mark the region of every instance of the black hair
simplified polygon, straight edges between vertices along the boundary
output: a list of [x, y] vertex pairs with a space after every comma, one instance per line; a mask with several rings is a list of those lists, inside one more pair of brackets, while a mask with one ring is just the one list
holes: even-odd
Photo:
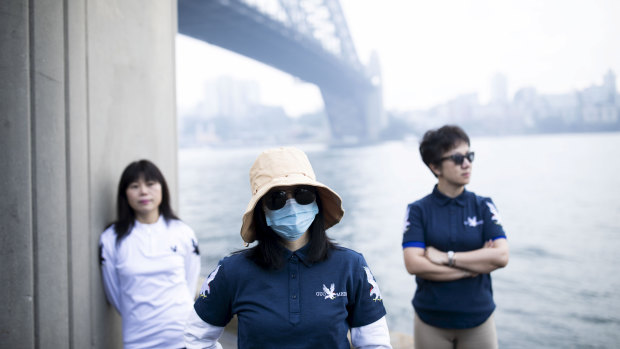
[[[430, 168], [430, 164], [437, 166], [441, 165], [441, 155], [452, 149], [462, 142], [464, 142], [470, 145], [470, 141], [468, 136], [463, 129], [455, 125], [445, 125], [440, 128], [428, 130], [424, 135], [419, 147], [420, 154], [424, 163]], [[433, 171], [433, 175], [437, 176]]]
[[159, 206], [159, 214], [163, 216], [166, 223], [173, 219], [178, 219], [170, 205], [170, 197], [168, 187], [164, 176], [155, 164], [148, 160], [142, 159], [131, 163], [124, 169], [119, 182], [117, 194], [117, 205], [116, 203], [117, 215], [116, 220], [113, 224], [117, 236], [116, 241], [118, 245], [130, 233], [135, 221], [135, 213], [129, 204], [126, 191], [130, 184], [142, 178], [146, 181], [155, 181], [160, 183], [162, 191], [162, 200]]
[[[283, 252], [285, 248], [282, 243], [282, 238], [275, 233], [272, 228], [267, 225], [261, 197], [253, 212], [253, 217], [255, 237], [258, 242], [257, 245], [247, 250], [246, 257], [265, 269], [277, 270], [282, 268], [285, 263]], [[329, 256], [330, 251], [337, 246], [326, 234], [322, 204], [317, 191], [316, 200], [319, 211], [309, 229], [309, 247], [307, 255], [309, 263], [314, 263], [326, 260]], [[245, 251], [237, 251], [240, 253]]]

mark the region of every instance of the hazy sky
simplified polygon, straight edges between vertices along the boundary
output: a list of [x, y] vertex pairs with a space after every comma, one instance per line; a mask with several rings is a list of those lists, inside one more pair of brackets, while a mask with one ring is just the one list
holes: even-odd
[[[427, 108], [464, 93], [478, 92], [482, 103], [487, 98], [490, 80], [495, 73], [502, 73], [507, 77], [510, 96], [520, 87], [533, 86], [541, 93], [564, 93], [601, 83], [604, 74], [610, 69], [620, 76], [620, 1], [614, 0], [406, 0], [340, 0], [360, 59], [366, 63], [371, 51], [376, 50], [379, 54], [383, 76], [384, 102], [387, 109], [404, 110], [418, 108]], [[322, 108], [322, 101], [317, 88], [260, 63], [217, 47], [183, 36], [177, 36], [177, 83], [179, 108], [181, 112], [194, 109], [202, 97], [205, 80], [221, 75], [230, 75], [240, 79], [257, 80], [260, 84], [263, 103], [284, 106], [288, 113], [295, 115]]]

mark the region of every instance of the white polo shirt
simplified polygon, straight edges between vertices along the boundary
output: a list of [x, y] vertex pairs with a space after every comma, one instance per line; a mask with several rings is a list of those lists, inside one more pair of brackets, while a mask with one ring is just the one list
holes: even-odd
[[200, 259], [198, 245], [194, 231], [181, 221], [171, 220], [167, 224], [161, 215], [155, 224], [145, 224], [135, 221], [134, 226], [130, 233], [117, 246], [114, 226], [109, 227], [101, 235], [100, 241], [102, 274], [105, 292], [110, 303], [118, 310], [122, 317], [123, 340], [125, 348], [184, 348], [183, 334], [185, 322], [189, 314], [193, 309], [193, 301], [200, 270]]

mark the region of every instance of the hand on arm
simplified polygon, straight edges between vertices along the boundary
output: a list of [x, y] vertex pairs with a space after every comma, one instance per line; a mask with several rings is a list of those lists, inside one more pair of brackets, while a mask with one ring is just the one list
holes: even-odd
[[440, 258], [439, 254], [443, 253], [445, 256], [446, 265], [437, 264], [432, 262], [425, 253], [425, 249], [417, 247], [408, 247], [403, 250], [404, 256], [404, 260], [407, 271], [422, 278], [435, 281], [451, 281], [469, 277], [473, 277], [478, 274], [465, 270], [447, 266], [448, 257], [445, 253], [438, 251], [436, 255], [434, 254], [433, 258], [437, 258], [438, 263]]
[[497, 269], [505, 267], [508, 263], [509, 257], [509, 249], [507, 240], [504, 238], [488, 241], [481, 249], [464, 252], [456, 252], [454, 258], [454, 267], [468, 270], [477, 273], [482, 273], [487, 274]]
[[425, 253], [425, 257], [431, 262], [437, 265], [442, 265], [449, 266], [449, 257], [447, 253], [448, 252], [443, 252], [431, 246], [430, 246], [426, 248]]

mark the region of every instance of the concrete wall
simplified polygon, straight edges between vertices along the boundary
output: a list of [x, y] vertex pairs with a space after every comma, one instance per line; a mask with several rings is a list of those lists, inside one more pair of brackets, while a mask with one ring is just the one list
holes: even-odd
[[173, 205], [177, 206], [177, 153], [174, 68], [174, 41], [177, 25], [176, 0], [69, 0], [59, 1], [37, 0], [2, 0], [0, 5], [0, 282], [3, 297], [0, 303], [0, 341], [2, 347], [21, 348], [121, 348], [120, 318], [105, 301], [101, 285], [98, 258], [98, 238], [105, 225], [113, 219], [115, 191], [122, 169], [131, 161], [141, 158], [151, 159], [161, 168], [169, 183], [173, 196]]

